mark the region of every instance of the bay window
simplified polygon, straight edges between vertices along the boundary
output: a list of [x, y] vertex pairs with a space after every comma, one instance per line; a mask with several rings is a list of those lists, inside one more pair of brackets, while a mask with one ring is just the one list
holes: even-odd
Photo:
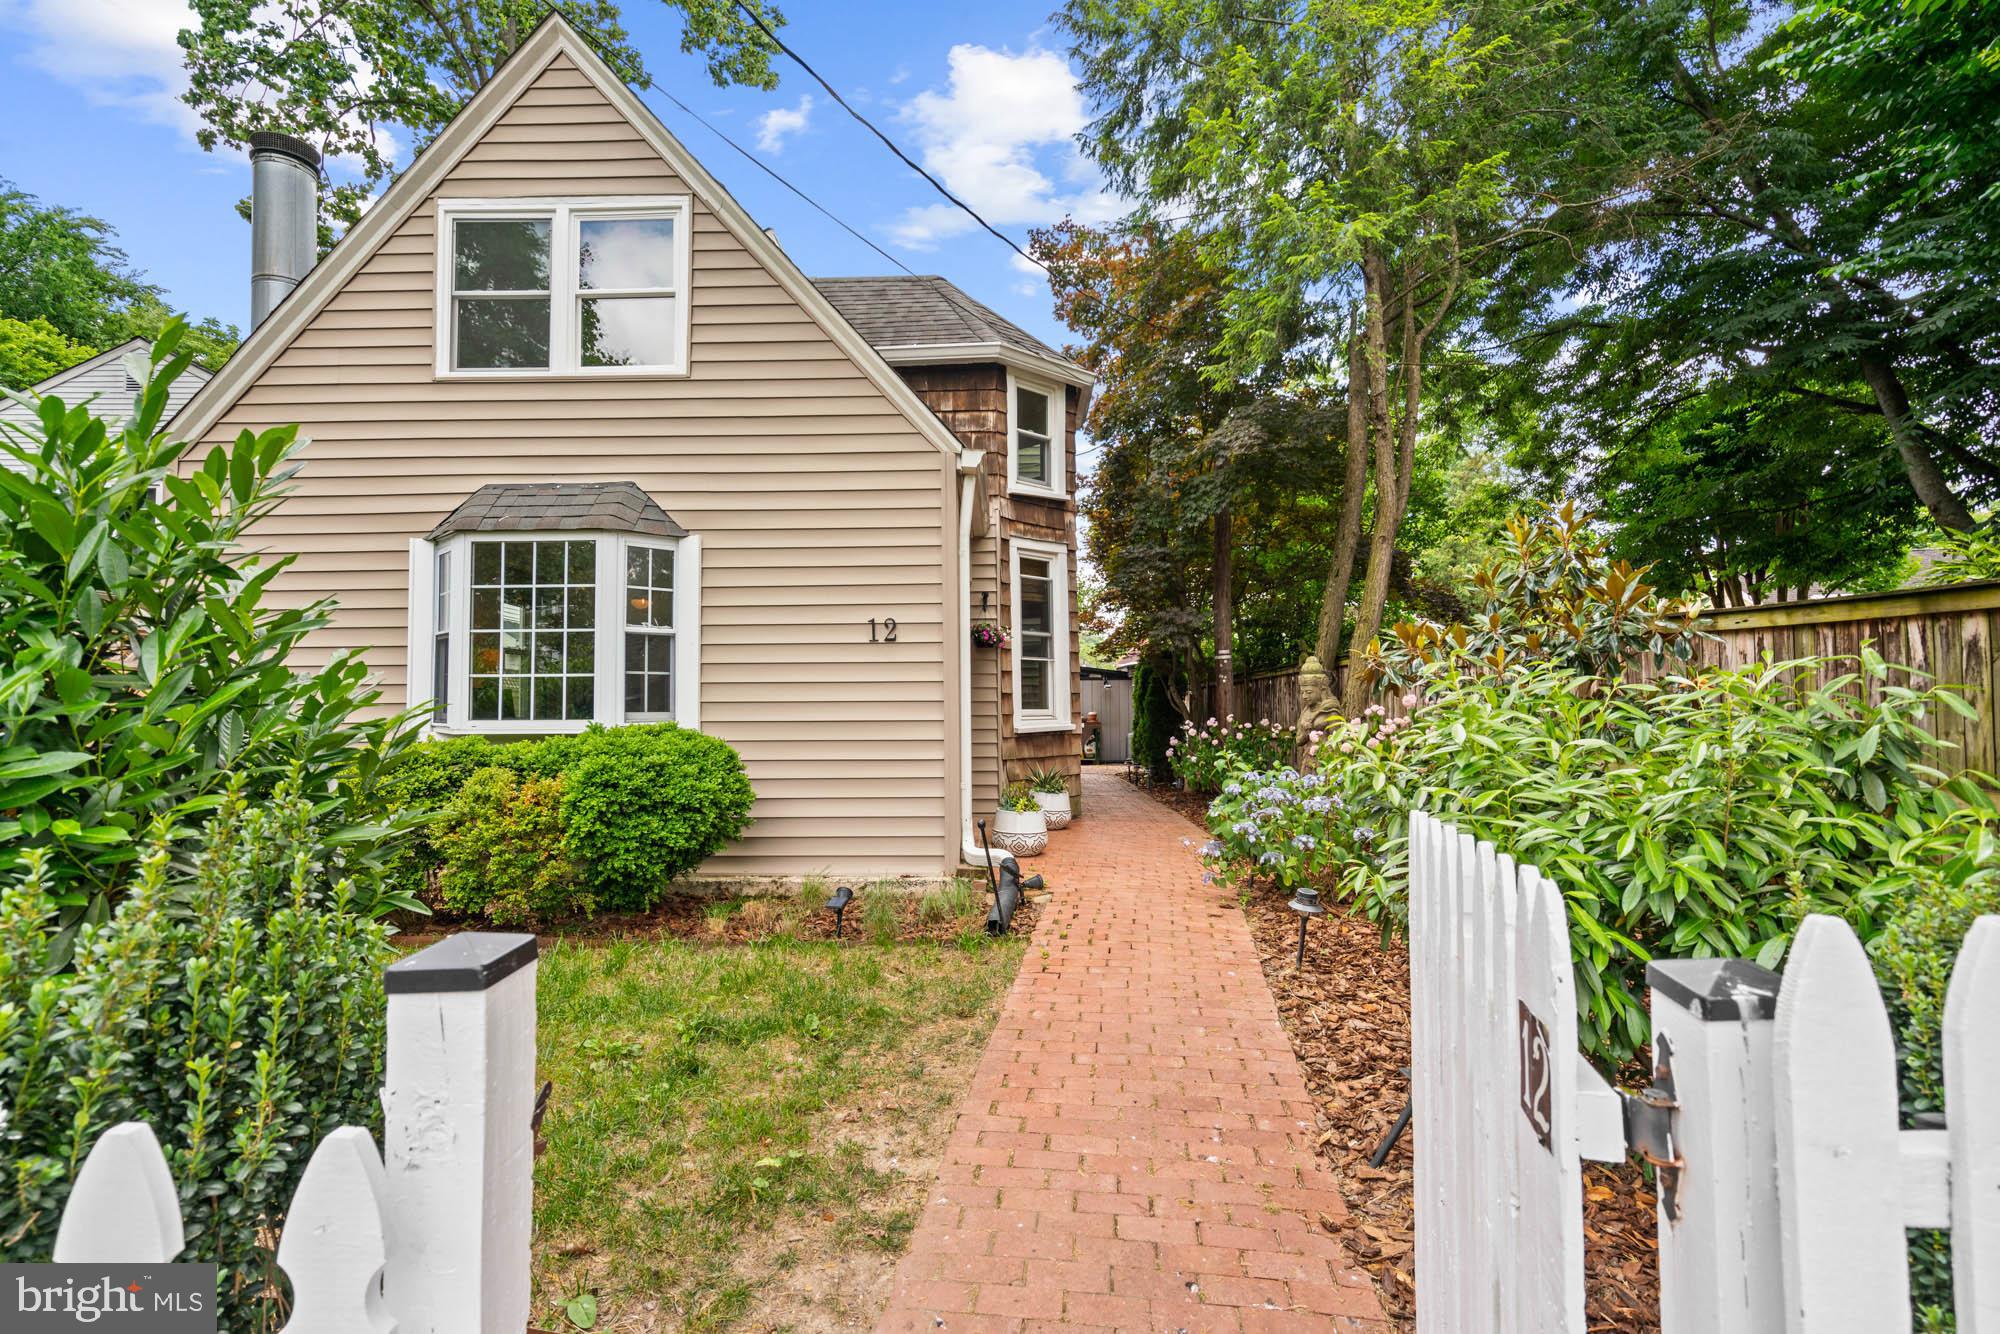
[[1069, 650], [1069, 600], [1066, 550], [1063, 546], [1013, 538], [1010, 558], [1015, 731], [1063, 730], [1071, 726]]
[[561, 374], [589, 376], [686, 373], [688, 331], [689, 205], [685, 196], [562, 201], [445, 199], [438, 204], [439, 258], [436, 370], [440, 376], [469, 378]]
[[[427, 708], [437, 731], [539, 734], [580, 730], [594, 722], [674, 721], [698, 727], [700, 543], [653, 506], [652, 532], [557, 526], [566, 510], [538, 497], [549, 516], [537, 526], [453, 528], [451, 519], [412, 547], [409, 704]], [[489, 525], [507, 517], [505, 504], [490, 504], [477, 518]], [[595, 513], [632, 513], [638, 505], [599, 505]], [[590, 513], [589, 502], [574, 502], [567, 514]], [[481, 495], [526, 488], [483, 487]], [[603, 491], [609, 488], [571, 487], [568, 491]]]

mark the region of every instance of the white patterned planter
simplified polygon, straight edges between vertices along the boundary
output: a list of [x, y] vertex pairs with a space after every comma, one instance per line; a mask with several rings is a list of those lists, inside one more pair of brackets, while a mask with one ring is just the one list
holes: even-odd
[[1048, 840], [1046, 819], [1042, 811], [1022, 812], [1003, 809], [996, 813], [993, 841], [994, 845], [1017, 858], [1035, 857], [1046, 851]]
[[1064, 828], [1070, 824], [1072, 817], [1071, 797], [1067, 792], [1048, 793], [1038, 791], [1033, 795], [1044, 817], [1047, 829], [1052, 831]]

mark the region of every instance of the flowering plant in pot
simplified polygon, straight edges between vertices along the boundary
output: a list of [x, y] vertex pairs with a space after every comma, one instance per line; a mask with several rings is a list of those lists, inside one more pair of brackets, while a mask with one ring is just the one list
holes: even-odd
[[978, 621], [973, 624], [970, 631], [972, 643], [975, 647], [995, 649], [1007, 647], [1010, 641], [1006, 631], [993, 621]]
[[1067, 777], [1059, 769], [1039, 768], [1029, 773], [1027, 781], [1037, 804], [1044, 814], [1048, 829], [1052, 831], [1066, 827], [1072, 820], [1072, 806]]
[[1045, 816], [1028, 783], [1016, 781], [1004, 790], [996, 816], [993, 843], [1015, 857], [1033, 857], [1046, 850], [1048, 828]]

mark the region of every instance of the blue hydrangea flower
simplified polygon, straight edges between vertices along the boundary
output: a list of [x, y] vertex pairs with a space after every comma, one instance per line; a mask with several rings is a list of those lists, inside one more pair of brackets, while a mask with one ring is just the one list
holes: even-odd
[[1268, 865], [1278, 863], [1284, 859], [1282, 853], [1274, 850], [1265, 852], [1259, 856], [1258, 861], [1259, 865]]
[[1255, 834], [1259, 828], [1255, 820], [1245, 820], [1235, 823], [1232, 827], [1234, 833], [1247, 837]]
[[1307, 834], [1299, 834], [1294, 837], [1292, 841], [1295, 846], [1305, 850], [1312, 850], [1316, 844], [1314, 836]]

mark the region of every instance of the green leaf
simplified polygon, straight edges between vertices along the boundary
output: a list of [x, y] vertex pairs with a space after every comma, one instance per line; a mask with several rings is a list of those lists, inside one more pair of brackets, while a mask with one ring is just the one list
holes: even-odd
[[596, 1297], [589, 1293], [582, 1293], [567, 1299], [563, 1308], [565, 1317], [575, 1328], [586, 1330], [594, 1328], [598, 1318], [598, 1302]]

